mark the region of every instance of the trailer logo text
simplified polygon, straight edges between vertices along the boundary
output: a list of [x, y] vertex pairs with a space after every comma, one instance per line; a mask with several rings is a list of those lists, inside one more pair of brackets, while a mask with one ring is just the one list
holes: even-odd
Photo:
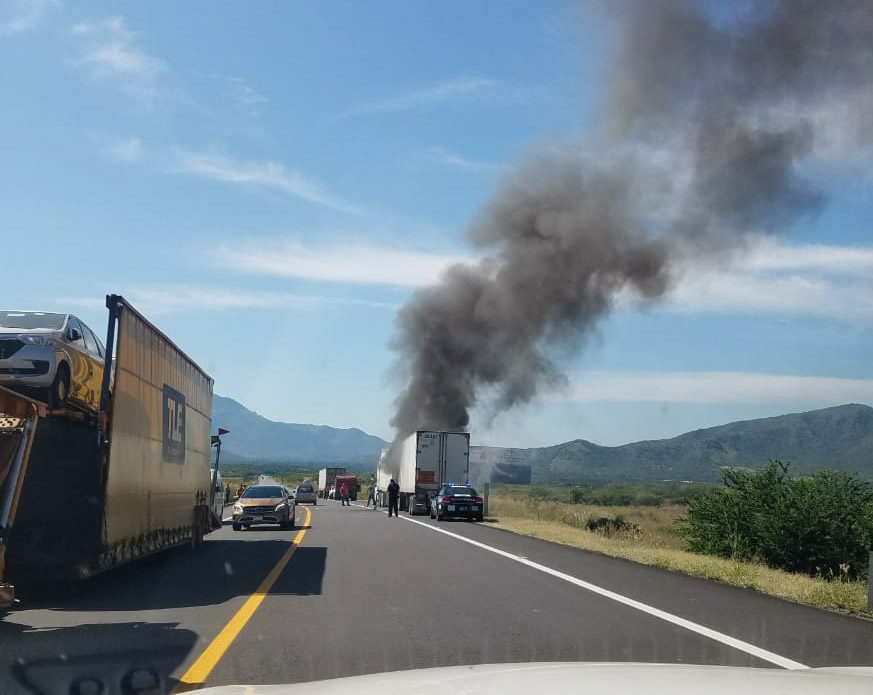
[[186, 405], [185, 396], [168, 385], [164, 384], [163, 389], [163, 460], [184, 464], [185, 458], [185, 421]]

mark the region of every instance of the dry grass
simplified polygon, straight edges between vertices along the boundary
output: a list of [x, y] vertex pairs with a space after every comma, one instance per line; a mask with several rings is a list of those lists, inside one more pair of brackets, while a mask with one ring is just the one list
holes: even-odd
[[[489, 516], [497, 519], [495, 526], [517, 533], [588, 550], [702, 578], [720, 581], [732, 585], [825, 608], [839, 609], [871, 615], [866, 606], [867, 586], [865, 582], [832, 582], [772, 569], [762, 565], [684, 551], [681, 537], [677, 534], [674, 520], [684, 514], [685, 508], [681, 506], [649, 507], [610, 507], [543, 502], [496, 496], [491, 496]], [[636, 525], [638, 529], [609, 536], [584, 529], [586, 519], [619, 515]]]

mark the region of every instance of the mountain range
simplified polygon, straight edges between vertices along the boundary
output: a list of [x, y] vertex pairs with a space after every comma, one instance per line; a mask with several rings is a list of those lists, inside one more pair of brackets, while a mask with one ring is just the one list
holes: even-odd
[[[771, 458], [792, 463], [795, 472], [806, 473], [825, 468], [855, 472], [873, 480], [873, 407], [859, 404], [848, 404], [812, 411], [739, 422], [689, 432], [670, 439], [643, 441], [610, 448], [579, 439], [552, 446], [527, 450], [535, 483], [682, 480], [718, 482], [720, 467], [759, 467]], [[223, 441], [222, 459], [226, 461], [275, 462], [317, 464], [345, 463], [350, 466], [372, 470], [386, 441], [357, 429], [340, 429], [329, 426], [275, 422], [255, 413], [233, 399], [215, 395], [213, 401], [213, 424], [231, 431]]]
[[615, 447], [603, 447], [581, 439], [531, 451], [534, 482], [542, 482], [687, 480], [706, 482], [720, 481], [720, 467], [761, 467], [770, 458], [792, 463], [794, 472], [808, 473], [824, 468], [858, 473], [873, 480], [873, 408], [859, 404], [849, 404], [818, 410], [739, 422], [694, 431], [669, 439], [637, 442]]
[[235, 400], [215, 394], [213, 398], [212, 427], [220, 427], [230, 430], [222, 442], [222, 459], [226, 462], [265, 461], [274, 462], [371, 464], [374, 469], [381, 449], [388, 445], [384, 440], [357, 429], [342, 429], [321, 425], [287, 423], [272, 421], [247, 408]]

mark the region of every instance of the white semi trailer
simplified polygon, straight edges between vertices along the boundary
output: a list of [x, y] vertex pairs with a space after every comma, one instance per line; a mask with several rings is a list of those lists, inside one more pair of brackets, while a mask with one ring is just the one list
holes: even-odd
[[469, 480], [469, 433], [459, 432], [417, 431], [382, 452], [377, 470], [377, 503], [381, 506], [387, 505], [387, 486], [392, 477], [400, 486], [399, 507], [412, 514], [429, 514], [431, 499], [446, 483], [466, 484]]

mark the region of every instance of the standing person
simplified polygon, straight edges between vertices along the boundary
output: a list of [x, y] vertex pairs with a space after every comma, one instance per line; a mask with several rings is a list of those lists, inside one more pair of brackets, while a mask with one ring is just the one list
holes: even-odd
[[225, 492], [225, 504], [230, 504], [231, 500], [231, 487], [229, 483], [228, 482]]
[[368, 496], [366, 506], [369, 507], [371, 502], [373, 503], [373, 508], [376, 509], [375, 490], [375, 485], [371, 483], [368, 490]]
[[343, 506], [349, 506], [349, 492], [347, 487], [345, 483], [343, 483], [340, 488], [341, 504]]
[[399, 490], [399, 486], [393, 478], [392, 478], [387, 488], [388, 494], [388, 514], [390, 518], [392, 515], [392, 510], [395, 517], [399, 516], [398, 510]]

